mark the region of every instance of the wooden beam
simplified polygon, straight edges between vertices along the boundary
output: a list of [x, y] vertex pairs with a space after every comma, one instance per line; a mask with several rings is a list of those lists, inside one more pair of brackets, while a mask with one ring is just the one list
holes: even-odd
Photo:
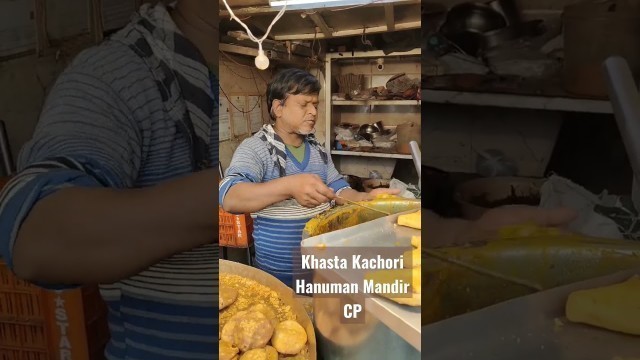
[[389, 31], [395, 31], [395, 22], [394, 9], [394, 5], [392, 4], [385, 4], [384, 6], [385, 14], [385, 18], [388, 32]]
[[[221, 43], [219, 46], [219, 51], [252, 57], [256, 57], [258, 54], [258, 49], [256, 48], [242, 46], [230, 44]], [[272, 61], [289, 61], [301, 63], [307, 62], [308, 58], [292, 54], [290, 57], [287, 53], [275, 52], [273, 53], [276, 55], [275, 59], [269, 59]], [[272, 50], [264, 50], [267, 51], [274, 51]]]
[[[245, 15], [257, 15], [261, 14], [265, 15], [278, 13], [282, 7], [258, 6], [248, 6], [250, 7], [236, 8], [232, 8], [232, 10], [236, 16]], [[393, 3], [394, 5], [421, 4], [421, 0], [378, 0], [364, 6], [371, 8], [382, 6], [389, 3]], [[345, 8], [345, 5], [338, 5], [330, 3], [326, 4], [318, 2], [314, 9], [336, 9]], [[291, 5], [286, 8], [285, 12], [302, 12], [311, 10], [309, 6], [293, 6]], [[229, 14], [225, 6], [220, 6], [220, 14], [221, 18], [230, 18]], [[346, 8], [350, 8], [352, 6], [346, 6]]]
[[47, 32], [46, 2], [45, 0], [34, 0], [34, 17], [36, 29], [36, 55], [39, 57], [43, 55], [45, 51], [49, 46], [49, 40]]
[[[366, 34], [380, 33], [387, 32], [387, 25], [382, 26], [370, 27], [364, 28], [360, 28], [345, 30], [333, 31], [332, 37], [342, 37], [359, 35]], [[313, 40], [314, 36], [318, 39], [327, 37], [322, 33], [309, 33], [305, 34], [296, 34], [282, 35], [274, 34], [273, 38], [277, 41], [296, 40]], [[414, 21], [410, 22], [395, 24], [395, 30], [404, 30], [417, 29], [421, 28], [421, 21]]]
[[324, 36], [328, 38], [332, 36], [332, 29], [329, 28], [324, 19], [317, 11], [310, 14], [309, 15], [309, 16], [316, 25], [321, 31], [324, 35]]
[[[254, 34], [257, 38], [261, 38], [267, 32], [268, 26], [265, 26], [256, 22], [253, 22], [250, 24], [262, 32], [260, 33], [262, 34]], [[268, 37], [267, 35], [267, 39], [271, 37], [271, 33]]]
[[90, 18], [89, 20], [91, 32], [95, 44], [97, 44], [103, 41], [104, 37], [104, 28], [102, 12], [103, 8], [102, 0], [91, 0], [90, 5]]

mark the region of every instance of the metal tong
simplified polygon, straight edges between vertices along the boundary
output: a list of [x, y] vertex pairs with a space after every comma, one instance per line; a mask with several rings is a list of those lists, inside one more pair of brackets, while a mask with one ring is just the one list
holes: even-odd
[[390, 213], [377, 209], [367, 206], [357, 202], [352, 201], [340, 196], [335, 196], [338, 198], [348, 203], [353, 204], [360, 207], [373, 211], [381, 213], [387, 215], [385, 216], [391, 215]]

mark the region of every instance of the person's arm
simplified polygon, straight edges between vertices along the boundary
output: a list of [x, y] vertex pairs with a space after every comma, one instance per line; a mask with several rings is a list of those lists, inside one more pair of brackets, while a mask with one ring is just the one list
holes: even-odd
[[[60, 76], [46, 103], [33, 139], [24, 147], [19, 160], [20, 173], [5, 188], [0, 200], [0, 255], [18, 276], [40, 285], [77, 285], [114, 282], [130, 276], [166, 257], [214, 240], [217, 215], [215, 203], [215, 171], [206, 171], [153, 188], [132, 190], [142, 159], [142, 134], [130, 108], [120, 99], [120, 93], [88, 72], [72, 71]], [[134, 70], [129, 76], [137, 76]]]
[[270, 205], [286, 199], [290, 197], [284, 178], [263, 183], [263, 179], [265, 175], [264, 160], [261, 155], [261, 140], [251, 137], [242, 142], [235, 150], [225, 176], [220, 183], [218, 199], [220, 205], [226, 211], [233, 214], [251, 213], [263, 209]]
[[[348, 200], [357, 202], [360, 201], [365, 201], [374, 200], [377, 195], [385, 194], [394, 195], [398, 195], [401, 191], [398, 189], [394, 189], [382, 188], [374, 189], [370, 192], [359, 192], [351, 188], [346, 188], [339, 193], [340, 197]], [[341, 204], [345, 203], [345, 201], [337, 197], [336, 203]]]
[[288, 180], [288, 177], [285, 177], [262, 183], [244, 182], [235, 183], [227, 192], [222, 202], [223, 208], [226, 212], [237, 214], [257, 212], [271, 205], [288, 199], [292, 197], [291, 191], [292, 187]]
[[400, 193], [400, 191], [396, 189], [374, 189], [371, 193], [362, 192], [352, 189], [343, 177], [339, 174], [332, 161], [329, 155], [328, 166], [327, 181], [329, 188], [331, 188], [338, 197], [334, 199], [339, 206], [347, 202], [342, 199], [345, 199], [355, 202], [373, 200], [377, 195], [384, 194], [396, 195]]
[[35, 204], [20, 228], [13, 250], [13, 269], [19, 277], [35, 282], [49, 284], [74, 284], [111, 283], [133, 275], [170, 256], [213, 241], [215, 234], [214, 220], [216, 213], [214, 193], [216, 179], [215, 170], [208, 170], [151, 188], [124, 190], [75, 186], [58, 190]]
[[329, 201], [333, 198], [333, 192], [325, 185], [320, 177], [310, 174], [302, 174], [287, 176], [273, 180], [264, 182], [264, 162], [270, 161], [260, 156], [260, 151], [262, 144], [259, 139], [249, 138], [242, 143], [235, 151], [229, 169], [219, 188], [219, 201], [225, 211], [236, 214], [256, 212], [276, 203], [293, 198], [297, 200], [302, 206], [313, 207]]
[[488, 210], [478, 220], [474, 221], [455, 219], [443, 218], [428, 210], [423, 209], [422, 214], [423, 227], [426, 231], [425, 236], [425, 243], [427, 247], [439, 247], [460, 245], [478, 241], [484, 241], [498, 238], [499, 232], [504, 227], [530, 224], [542, 227], [562, 227], [567, 225], [577, 217], [577, 213], [573, 209], [563, 208], [548, 209], [530, 206], [506, 206]]
[[422, 227], [426, 230], [423, 243], [427, 247], [433, 247], [450, 246], [458, 244], [460, 240], [464, 238], [464, 233], [468, 232], [472, 222], [464, 219], [449, 219], [443, 218], [431, 211], [426, 209], [422, 209]]

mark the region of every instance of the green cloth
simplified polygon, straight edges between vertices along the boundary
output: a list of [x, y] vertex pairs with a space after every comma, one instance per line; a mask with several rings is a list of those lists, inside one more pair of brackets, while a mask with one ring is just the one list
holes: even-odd
[[287, 148], [299, 163], [302, 163], [304, 160], [306, 143], [303, 141], [301, 145], [302, 146], [296, 147], [292, 145], [286, 145]]

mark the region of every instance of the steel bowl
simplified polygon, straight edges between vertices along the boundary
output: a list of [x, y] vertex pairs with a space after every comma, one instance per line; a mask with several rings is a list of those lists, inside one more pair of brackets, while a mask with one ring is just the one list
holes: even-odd
[[506, 27], [508, 25], [504, 16], [499, 12], [488, 5], [479, 3], [462, 3], [451, 8], [448, 13], [445, 21], [440, 31], [445, 34], [454, 34], [464, 32], [484, 33]]

